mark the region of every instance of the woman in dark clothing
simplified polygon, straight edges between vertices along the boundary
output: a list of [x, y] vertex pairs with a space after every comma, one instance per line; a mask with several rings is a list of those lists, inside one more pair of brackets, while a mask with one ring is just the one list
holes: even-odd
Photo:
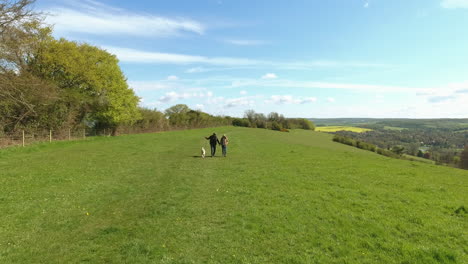
[[216, 133], [213, 133], [211, 136], [207, 137], [204, 138], [210, 141], [211, 151], [211, 157], [214, 157], [216, 152], [216, 145], [220, 143], [216, 135]]

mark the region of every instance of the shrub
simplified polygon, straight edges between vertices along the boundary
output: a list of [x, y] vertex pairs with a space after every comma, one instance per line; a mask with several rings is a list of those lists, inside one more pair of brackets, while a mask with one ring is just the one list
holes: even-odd
[[377, 148], [377, 153], [381, 155], [393, 158], [398, 158], [401, 157], [397, 154], [391, 151], [379, 148]]
[[233, 118], [232, 124], [233, 126], [244, 127], [250, 127], [250, 123], [247, 119], [235, 118], [234, 120]]
[[282, 127], [281, 126], [278, 122], [274, 121], [271, 123], [271, 129], [274, 130], [281, 131]]

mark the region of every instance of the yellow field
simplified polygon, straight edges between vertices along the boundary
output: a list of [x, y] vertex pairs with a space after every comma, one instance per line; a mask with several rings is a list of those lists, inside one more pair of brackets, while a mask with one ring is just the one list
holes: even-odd
[[326, 126], [324, 127], [316, 127], [315, 131], [324, 132], [330, 132], [345, 131], [349, 131], [354, 132], [361, 133], [369, 131], [372, 131], [372, 129], [361, 128], [357, 127], [345, 126]]

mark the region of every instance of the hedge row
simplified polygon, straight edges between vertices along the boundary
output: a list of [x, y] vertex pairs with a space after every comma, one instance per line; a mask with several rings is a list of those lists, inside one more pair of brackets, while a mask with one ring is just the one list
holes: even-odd
[[387, 150], [379, 148], [372, 144], [357, 140], [347, 137], [341, 135], [335, 134], [334, 138], [333, 136], [333, 141], [337, 142], [351, 146], [370, 151], [375, 152], [378, 154], [394, 158], [400, 158], [400, 155], [397, 154], [389, 150]]

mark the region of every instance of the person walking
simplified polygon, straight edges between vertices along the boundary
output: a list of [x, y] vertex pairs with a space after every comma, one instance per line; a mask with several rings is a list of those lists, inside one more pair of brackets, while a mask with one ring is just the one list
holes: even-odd
[[220, 140], [220, 144], [222, 148], [222, 154], [225, 158], [227, 154], [227, 146], [229, 143], [228, 139], [226, 135], [227, 134], [223, 134], [223, 135]]
[[214, 157], [216, 152], [216, 148], [217, 144], [220, 144], [220, 142], [217, 137], [216, 133], [214, 133], [210, 136], [204, 138], [210, 141], [211, 151], [211, 157]]

